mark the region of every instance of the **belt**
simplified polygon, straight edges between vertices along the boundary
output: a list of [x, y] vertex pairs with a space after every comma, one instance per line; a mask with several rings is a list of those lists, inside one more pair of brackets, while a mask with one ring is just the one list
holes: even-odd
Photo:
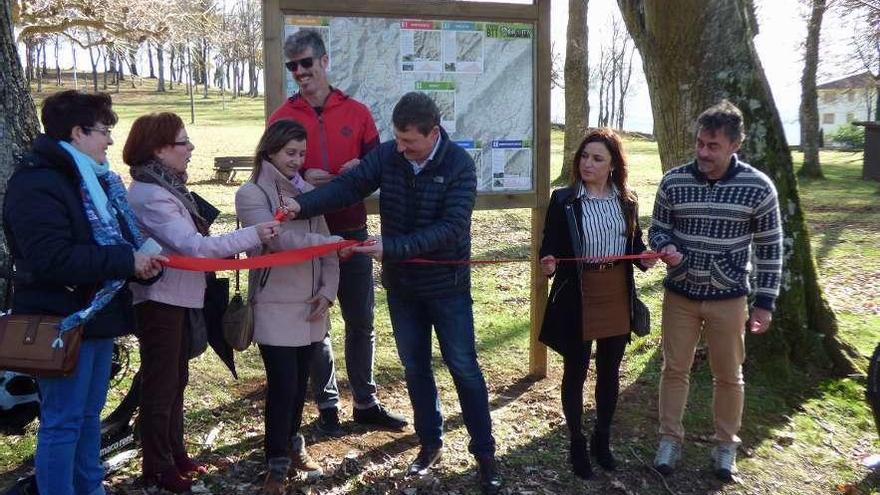
[[612, 269], [622, 261], [620, 260], [611, 261], [602, 263], [585, 263], [581, 264], [583, 271], [600, 272], [604, 271], [608, 271]]

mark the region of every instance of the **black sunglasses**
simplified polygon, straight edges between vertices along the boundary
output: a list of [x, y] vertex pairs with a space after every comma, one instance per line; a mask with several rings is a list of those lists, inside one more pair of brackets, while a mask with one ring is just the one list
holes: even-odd
[[291, 60], [285, 63], [286, 68], [290, 71], [295, 72], [300, 65], [305, 69], [309, 69], [313, 66], [314, 62], [314, 57], [307, 57], [297, 60]]

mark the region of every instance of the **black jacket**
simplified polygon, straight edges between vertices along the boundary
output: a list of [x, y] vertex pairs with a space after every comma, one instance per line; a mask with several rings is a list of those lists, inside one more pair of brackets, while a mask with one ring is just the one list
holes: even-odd
[[[41, 134], [9, 180], [3, 207], [4, 229], [15, 267], [14, 291], [12, 305], [13, 313], [67, 316], [86, 307], [97, 290], [107, 279], [128, 279], [134, 275], [134, 250], [128, 245], [99, 246], [93, 239], [91, 226], [85, 215], [76, 167], [71, 156], [53, 139]], [[107, 338], [126, 334], [133, 330], [132, 295], [126, 286], [119, 291], [110, 303], [85, 325], [84, 338]], [[130, 239], [130, 232], [123, 232]]]
[[356, 203], [381, 188], [379, 199], [383, 248], [382, 281], [385, 288], [405, 297], [437, 297], [470, 291], [470, 267], [466, 265], [434, 265], [404, 264], [399, 261], [417, 257], [438, 260], [470, 260], [471, 218], [476, 196], [476, 174], [474, 162], [468, 153], [450, 140], [446, 132], [441, 128], [441, 143], [436, 154], [416, 176], [410, 162], [397, 151], [395, 141], [385, 142], [366, 155], [358, 166], [341, 175], [328, 184], [296, 198], [302, 208], [300, 215], [306, 218], [335, 210]]
[[[580, 263], [570, 262], [562, 262], [557, 264], [539, 337], [540, 341], [555, 351], [564, 355], [567, 351], [577, 349], [583, 341], [582, 326], [582, 300], [580, 274]], [[576, 198], [576, 188], [569, 187], [555, 190], [551, 197], [546, 218], [540, 254], [541, 258], [550, 254], [557, 258], [570, 257], [579, 257], [581, 252], [580, 244], [582, 225], [580, 220], [582, 213], [582, 203]], [[637, 205], [621, 204], [624, 213], [631, 209], [636, 221], [636, 228], [627, 241], [626, 254], [639, 254], [646, 250], [638, 222]], [[625, 261], [626, 265], [631, 302], [630, 307], [635, 307], [632, 301], [636, 296], [633, 269], [633, 262]], [[639, 263], [635, 265], [643, 269]]]

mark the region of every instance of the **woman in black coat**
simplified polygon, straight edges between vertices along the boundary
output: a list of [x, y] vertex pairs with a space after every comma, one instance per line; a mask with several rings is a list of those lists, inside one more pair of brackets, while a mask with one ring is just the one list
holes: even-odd
[[45, 133], [38, 136], [8, 182], [3, 213], [6, 238], [15, 267], [12, 313], [62, 316], [61, 330], [83, 325], [83, 336], [76, 368], [70, 377], [37, 378], [41, 396], [40, 423], [34, 462], [39, 493], [54, 495], [103, 495], [104, 470], [100, 458], [100, 414], [107, 396], [114, 338], [132, 332], [134, 321], [128, 280], [155, 281], [166, 258], [138, 251], [143, 242], [126, 201], [123, 183], [107, 164], [106, 149], [112, 144], [111, 129], [117, 120], [107, 94], [85, 94], [71, 89], [45, 98], [40, 116]]
[[[563, 357], [562, 401], [563, 411], [570, 434], [570, 458], [574, 474], [585, 479], [593, 476], [586, 441], [582, 431], [583, 387], [587, 374], [592, 344], [596, 340], [596, 390], [597, 420], [588, 446], [600, 465], [607, 470], [615, 470], [616, 463], [610, 449], [610, 429], [619, 391], [619, 368], [629, 336], [636, 293], [633, 274], [634, 264], [643, 270], [653, 266], [656, 260], [602, 262], [605, 258], [647, 251], [638, 222], [637, 199], [627, 185], [627, 165], [620, 138], [611, 129], [596, 129], [587, 134], [574, 154], [569, 186], [553, 192], [548, 210], [541, 249], [541, 267], [544, 274], [554, 278], [539, 339]], [[590, 261], [558, 262], [559, 258], [585, 258]]]

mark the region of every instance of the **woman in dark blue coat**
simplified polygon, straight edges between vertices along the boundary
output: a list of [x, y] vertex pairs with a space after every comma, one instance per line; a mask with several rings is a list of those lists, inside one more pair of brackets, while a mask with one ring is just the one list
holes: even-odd
[[[641, 253], [646, 250], [638, 220], [637, 199], [627, 184], [627, 163], [620, 138], [611, 129], [594, 129], [587, 134], [574, 154], [569, 186], [553, 192], [548, 210], [540, 253], [542, 273], [554, 278], [540, 335], [541, 341], [562, 355], [564, 364], [562, 383], [562, 405], [571, 440], [570, 459], [574, 473], [581, 478], [589, 478], [592, 474], [586, 439], [582, 431], [583, 393], [592, 345], [596, 341], [596, 397], [597, 419], [589, 444], [598, 464], [607, 470], [615, 470], [616, 463], [610, 448], [610, 430], [619, 390], [619, 369], [632, 326], [632, 315], [636, 294], [633, 273], [633, 265], [643, 270], [655, 264], [657, 260], [627, 261], [606, 261], [611, 257]], [[591, 258], [586, 261], [557, 263], [558, 258]]]
[[5, 233], [15, 268], [12, 312], [22, 314], [42, 314], [62, 316], [61, 330], [67, 330], [83, 324], [83, 338], [77, 366], [71, 377], [38, 379], [42, 399], [35, 463], [38, 492], [53, 495], [104, 495], [103, 481], [104, 473], [100, 458], [100, 413], [106, 399], [114, 338], [133, 331], [133, 314], [128, 279], [152, 280], [160, 273], [163, 257], [136, 252], [143, 242], [125, 199], [125, 190], [119, 177], [108, 169], [106, 150], [112, 143], [111, 130], [117, 119], [107, 94], [86, 94], [71, 90], [53, 94], [43, 102], [41, 117], [45, 133], [39, 136], [8, 182], [3, 214]]

